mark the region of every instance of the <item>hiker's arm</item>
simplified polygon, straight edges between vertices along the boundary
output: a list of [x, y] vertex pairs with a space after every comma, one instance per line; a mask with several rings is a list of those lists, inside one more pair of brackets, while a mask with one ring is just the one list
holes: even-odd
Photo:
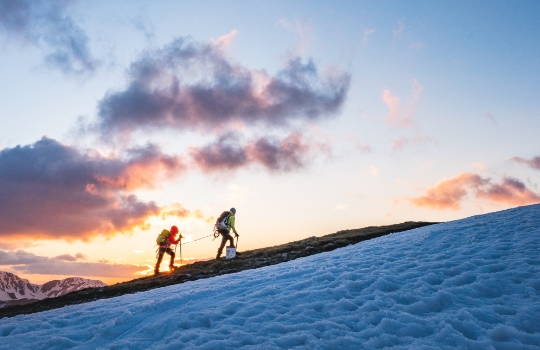
[[171, 236], [169, 240], [170, 243], [173, 244], [178, 244], [183, 237], [182, 234], [179, 233], [179, 235], [178, 239], [174, 239], [174, 236]]
[[236, 235], [238, 236], [238, 234], [235, 228], [235, 218], [234, 216], [230, 218], [229, 223], [229, 224], [231, 228], [235, 234]]

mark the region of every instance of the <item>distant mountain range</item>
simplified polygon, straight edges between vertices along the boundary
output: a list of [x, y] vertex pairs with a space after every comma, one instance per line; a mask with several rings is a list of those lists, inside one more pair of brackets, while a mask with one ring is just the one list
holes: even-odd
[[73, 277], [61, 280], [54, 280], [41, 285], [31, 283], [27, 280], [20, 277], [12, 273], [0, 271], [0, 308], [6, 306], [27, 304], [47, 298], [53, 298], [75, 291], [87, 288], [104, 287], [108, 285], [98, 280], [91, 280], [78, 277]]

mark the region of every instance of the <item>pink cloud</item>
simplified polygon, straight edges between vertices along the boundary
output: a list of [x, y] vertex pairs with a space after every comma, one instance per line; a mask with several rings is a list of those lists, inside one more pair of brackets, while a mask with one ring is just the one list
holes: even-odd
[[494, 203], [502, 203], [512, 205], [522, 205], [540, 203], [540, 195], [536, 194], [527, 188], [524, 183], [516, 179], [506, 177], [499, 183], [492, 183], [491, 179], [487, 178], [482, 178], [480, 175], [471, 173], [462, 173], [453, 178], [444, 180], [433, 187], [428, 189], [423, 196], [407, 198], [413, 205], [420, 207], [426, 207], [434, 209], [443, 210], [447, 209], [456, 210], [460, 209], [462, 202], [466, 196], [470, 194], [477, 198], [485, 200]]
[[391, 124], [405, 126], [411, 122], [409, 120], [401, 118], [400, 113], [399, 98], [392, 95], [391, 91], [387, 89], [383, 89], [383, 99], [387, 105], [389, 109], [388, 122]]
[[491, 113], [492, 112], [487, 111], [485, 115], [487, 119], [489, 119], [493, 124], [498, 125], [498, 123], [496, 119], [495, 119]]
[[216, 45], [221, 47], [230, 46], [231, 43], [233, 39], [237, 36], [238, 32], [236, 29], [233, 29], [232, 31], [222, 36], [216, 40], [212, 40], [211, 42]]
[[392, 94], [392, 92], [388, 89], [383, 89], [383, 99], [389, 109], [389, 113], [387, 117], [387, 122], [391, 125], [401, 127], [405, 127], [410, 126], [414, 114], [417, 108], [417, 103], [423, 92], [423, 87], [413, 78], [411, 85], [411, 95], [403, 105], [400, 101], [400, 98]]
[[518, 180], [513, 178], [505, 177], [501, 183], [495, 184], [491, 184], [485, 189], [477, 190], [477, 197], [486, 199], [493, 202], [498, 202], [513, 205], [523, 205], [536, 203], [540, 203], [540, 195], [537, 194], [526, 188], [525, 184]]

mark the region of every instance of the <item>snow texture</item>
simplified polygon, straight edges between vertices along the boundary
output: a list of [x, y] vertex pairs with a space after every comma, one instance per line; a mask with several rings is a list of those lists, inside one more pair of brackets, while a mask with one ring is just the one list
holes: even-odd
[[193, 349], [232, 349], [243, 348], [266, 349], [378, 349], [382, 348], [403, 349], [539, 349], [540, 342], [540, 205], [534, 205], [389, 235], [333, 251], [259, 269], [171, 286], [135, 294], [0, 320], [0, 349]]

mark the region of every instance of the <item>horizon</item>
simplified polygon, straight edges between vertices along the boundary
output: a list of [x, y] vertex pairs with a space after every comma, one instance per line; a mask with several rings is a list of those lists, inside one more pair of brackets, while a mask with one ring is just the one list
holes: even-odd
[[[240, 251], [260, 248], [343, 230], [413, 221], [444, 222], [539, 202], [540, 146], [537, 133], [540, 128], [540, 43], [533, 33], [540, 33], [540, 3], [531, 0], [517, 3], [481, 1], [470, 3], [416, 1], [412, 3], [345, 1], [339, 3], [282, 1], [181, 3], [164, 1], [68, 2], [8, 0], [0, 2], [0, 88], [3, 98], [0, 119], [0, 268], [36, 284], [73, 277], [99, 280], [109, 284], [134, 279], [155, 265], [155, 239], [161, 230], [176, 224], [189, 242], [211, 234], [216, 216], [235, 206]], [[207, 238], [183, 246], [183, 260], [214, 258], [220, 241]]]

